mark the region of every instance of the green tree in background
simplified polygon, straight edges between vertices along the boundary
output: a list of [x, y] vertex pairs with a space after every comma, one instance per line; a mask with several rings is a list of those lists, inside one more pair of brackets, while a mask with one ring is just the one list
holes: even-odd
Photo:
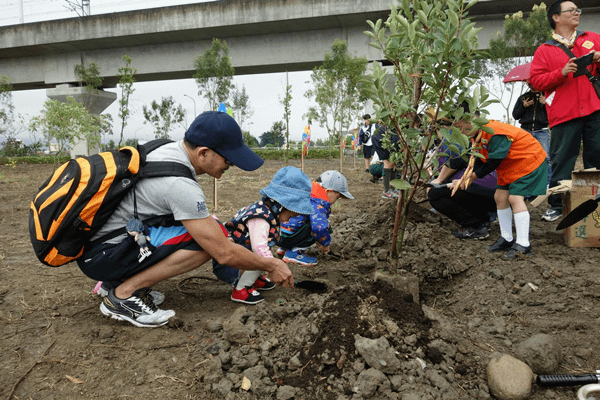
[[247, 131], [242, 131], [243, 139], [245, 144], [250, 147], [257, 147], [259, 144], [258, 140]]
[[488, 52], [474, 63], [475, 72], [480, 76], [478, 83], [486, 86], [492, 96], [498, 99], [506, 111], [505, 122], [511, 123], [511, 114], [510, 105], [514, 95], [521, 95], [526, 86], [521, 82], [502, 83], [503, 79], [515, 66], [530, 62], [536, 49], [542, 44], [551, 39], [552, 32], [548, 24], [545, 3], [534, 5], [531, 12], [526, 19], [521, 11], [514, 14], [505, 16], [503, 32], [499, 32], [491, 39]]
[[236, 121], [239, 125], [243, 132], [244, 124], [253, 114], [253, 109], [250, 107], [249, 98], [244, 85], [241, 90], [237, 87], [235, 85], [231, 93], [233, 116]]
[[196, 57], [194, 64], [197, 73], [193, 75], [199, 88], [198, 95], [206, 98], [208, 101], [209, 110], [217, 110], [220, 103], [226, 103], [233, 87], [232, 78], [235, 72], [228, 55], [229, 51], [228, 47], [225, 41], [221, 41], [214, 37], [211, 46], [203, 55]]
[[[365, 83], [375, 107], [375, 120], [381, 120], [388, 128], [388, 140], [393, 134], [398, 141], [398, 147], [388, 147], [391, 153], [390, 160], [402, 166], [401, 178], [391, 182], [400, 192], [397, 204], [391, 248], [392, 258], [397, 259], [402, 244], [408, 218], [409, 207], [415, 193], [430, 177], [428, 169], [436, 170], [440, 168], [436, 159], [445, 154], [442, 147], [435, 144], [434, 139], [439, 134], [445, 141], [444, 145], [454, 152], [464, 156], [468, 155], [469, 139], [457, 129], [450, 130], [438, 124], [440, 116], [451, 119], [464, 117], [463, 109], [456, 106], [468, 98], [471, 111], [482, 110], [490, 103], [485, 88], [475, 85], [476, 76], [471, 73], [473, 61], [477, 55], [478, 41], [477, 36], [478, 30], [466, 16], [467, 10], [477, 1], [449, 0], [402, 0], [397, 9], [393, 4], [389, 18], [385, 21], [368, 22], [373, 30], [365, 32], [372, 40], [371, 45], [381, 50], [392, 66], [393, 80], [388, 77], [388, 72], [375, 62], [370, 84]], [[484, 117], [470, 120], [476, 129], [490, 130], [482, 126], [488, 122]], [[427, 112], [422, 122], [423, 131], [415, 127], [416, 115]], [[473, 89], [471, 94], [465, 91], [466, 87]], [[395, 272], [395, 264], [389, 272]], [[432, 151], [431, 157], [426, 156]]]
[[74, 68], [74, 72], [76, 77], [80, 80], [80, 86], [83, 86], [90, 91], [97, 90], [102, 86], [103, 79], [100, 76], [100, 69], [97, 63], [93, 62], [89, 62], [87, 67], [82, 64], [76, 64]]
[[14, 105], [12, 101], [12, 86], [7, 76], [1, 75], [0, 78], [0, 136], [6, 137], [7, 139], [12, 137], [12, 131], [10, 127], [14, 118]]
[[174, 125], [182, 123], [185, 117], [185, 112], [181, 104], [176, 106], [173, 98], [171, 96], [167, 97], [163, 97], [160, 103], [153, 100], [149, 108], [145, 104], [143, 107], [143, 114], [145, 119], [144, 124], [149, 123], [154, 127], [156, 139], [161, 138], [170, 138], [169, 133], [174, 127]]
[[12, 86], [8, 77], [2, 75], [0, 78], [0, 138], [4, 138], [4, 144], [2, 150], [3, 155], [10, 156], [27, 155], [31, 153], [35, 153], [36, 147], [38, 144], [38, 140], [32, 140], [33, 146], [23, 146], [21, 141], [15, 138], [20, 134], [27, 130], [23, 116], [15, 112], [15, 108], [12, 99]]
[[89, 62], [87, 67], [82, 64], [75, 64], [74, 71], [75, 75], [79, 80], [80, 86], [85, 87], [88, 95], [84, 96], [82, 100], [85, 107], [90, 110], [94, 102], [94, 96], [102, 86], [103, 79], [100, 75], [100, 69], [97, 63], [93, 62]]
[[117, 149], [117, 147], [113, 139], [109, 140], [108, 144], [104, 145], [103, 147], [103, 151], [109, 151]]
[[321, 66], [315, 67], [311, 76], [312, 82], [314, 87], [305, 93], [305, 97], [316, 100], [317, 105], [309, 108], [309, 112], [303, 116], [310, 120], [318, 122], [322, 126], [326, 128], [331, 142], [339, 144], [341, 132], [348, 130], [353, 121], [356, 121], [366, 99], [366, 96], [359, 83], [366, 71], [367, 61], [366, 57], [352, 57], [348, 52], [346, 41], [336, 40], [332, 46], [332, 51], [325, 54], [324, 62]]
[[58, 167], [58, 157], [69, 150], [69, 145], [73, 145], [79, 141], [86, 140], [89, 146], [94, 147], [99, 143], [100, 138], [99, 134], [102, 129], [101, 123], [102, 119], [96, 116], [90, 115], [88, 111], [81, 103], [77, 103], [73, 97], [69, 96], [66, 103], [54, 100], [47, 100], [44, 104], [44, 108], [39, 116], [32, 118], [30, 122], [30, 129], [34, 131], [42, 131], [48, 148], [54, 150], [55, 162], [55, 167]]
[[135, 79], [134, 75], [137, 73], [137, 69], [131, 67], [132, 59], [126, 55], [122, 55], [122, 59], [126, 62], [124, 67], [119, 67], [117, 75], [119, 79], [118, 87], [121, 89], [121, 98], [119, 101], [119, 110], [118, 114], [121, 121], [121, 126], [120, 137], [118, 145], [120, 147], [123, 141], [124, 129], [127, 124], [127, 120], [131, 113], [129, 107], [129, 98], [134, 91], [133, 86]]
[[123, 145], [126, 146], [136, 147], [138, 144], [138, 140], [136, 139], [132, 139], [130, 138], [125, 141]]
[[291, 115], [291, 106], [292, 94], [291, 96], [292, 85], [288, 85], [288, 75], [286, 72], [286, 87], [284, 97], [279, 102], [284, 106], [284, 110], [285, 132], [285, 142], [286, 144], [284, 156], [284, 161], [287, 166], [290, 146], [289, 145], [289, 136], [290, 132], [289, 127], [289, 123]]
[[263, 147], [269, 145], [279, 147], [283, 146], [285, 142], [284, 132], [285, 128], [283, 121], [276, 121], [273, 125], [270, 131], [263, 133], [260, 137], [260, 146]]
[[92, 114], [91, 116], [99, 127], [101, 131], [99, 131], [101, 135], [113, 135], [113, 119], [111, 114], [107, 114], [95, 115]]

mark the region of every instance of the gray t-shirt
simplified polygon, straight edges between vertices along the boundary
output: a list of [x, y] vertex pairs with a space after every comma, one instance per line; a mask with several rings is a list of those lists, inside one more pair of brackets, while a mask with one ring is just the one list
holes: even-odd
[[[137, 183], [135, 190], [138, 216], [141, 221], [157, 216], [172, 214], [177, 221], [206, 218], [210, 216], [203, 191], [198, 182], [185, 177], [156, 177], [141, 180]], [[125, 197], [108, 221], [92, 239], [93, 240], [106, 234], [124, 227], [128, 221], [134, 218], [133, 189]], [[183, 140], [161, 146], [147, 155], [147, 161], [164, 161], [177, 162], [188, 166], [196, 178], [195, 171], [183, 146]], [[121, 242], [126, 234], [125, 234], [104, 242], [113, 244]]]

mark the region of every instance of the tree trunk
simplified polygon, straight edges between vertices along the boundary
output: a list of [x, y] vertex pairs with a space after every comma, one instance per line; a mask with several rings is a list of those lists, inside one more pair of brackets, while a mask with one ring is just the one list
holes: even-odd
[[343, 140], [344, 139], [340, 140], [340, 165], [339, 172], [342, 173], [343, 173], [343, 167], [344, 153]]
[[[408, 202], [409, 196], [406, 190], [401, 190], [398, 200], [396, 209], [391, 247], [391, 258], [396, 261], [399, 257], [399, 253], [402, 247], [406, 227], [408, 220], [409, 204], [404, 204]], [[396, 265], [390, 265], [389, 269], [389, 273], [395, 273]]]

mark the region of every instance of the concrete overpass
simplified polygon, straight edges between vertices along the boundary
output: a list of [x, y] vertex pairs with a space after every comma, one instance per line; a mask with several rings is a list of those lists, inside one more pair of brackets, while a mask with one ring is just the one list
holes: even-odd
[[[391, 0], [223, 0], [212, 2], [91, 16], [0, 27], [0, 73], [9, 77], [15, 90], [52, 88], [59, 84], [77, 82], [73, 70], [76, 63], [93, 61], [99, 64], [106, 87], [115, 87], [117, 68], [124, 65], [120, 56], [125, 54], [133, 58], [137, 81], [150, 81], [189, 78], [195, 73], [193, 63], [195, 58], [206, 50], [214, 37], [226, 40], [230, 50], [230, 56], [237, 74], [248, 74], [308, 70], [319, 64], [335, 39], [347, 40], [350, 53], [367, 56], [369, 60], [381, 60], [381, 54], [368, 45], [369, 38], [362, 32], [369, 29], [365, 21], [388, 18]], [[481, 0], [470, 11], [470, 15], [478, 25], [484, 28], [479, 37], [481, 47], [487, 47], [491, 35], [502, 29], [504, 16], [519, 10], [528, 11], [540, 0]], [[584, 10], [580, 20], [583, 28], [600, 32], [600, 8], [597, 0], [578, 0], [577, 5]]]

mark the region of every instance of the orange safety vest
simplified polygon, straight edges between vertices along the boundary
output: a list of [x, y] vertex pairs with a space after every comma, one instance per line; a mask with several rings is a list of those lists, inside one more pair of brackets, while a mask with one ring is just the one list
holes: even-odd
[[492, 119], [486, 126], [494, 129], [494, 134], [490, 134], [482, 130], [480, 155], [481, 153], [487, 161], [488, 157], [488, 147], [490, 139], [494, 135], [505, 135], [512, 143], [508, 155], [502, 161], [496, 170], [498, 178], [498, 185], [507, 185], [532, 172], [541, 165], [546, 158], [546, 154], [544, 150], [537, 140], [528, 132], [509, 124], [499, 122]]

